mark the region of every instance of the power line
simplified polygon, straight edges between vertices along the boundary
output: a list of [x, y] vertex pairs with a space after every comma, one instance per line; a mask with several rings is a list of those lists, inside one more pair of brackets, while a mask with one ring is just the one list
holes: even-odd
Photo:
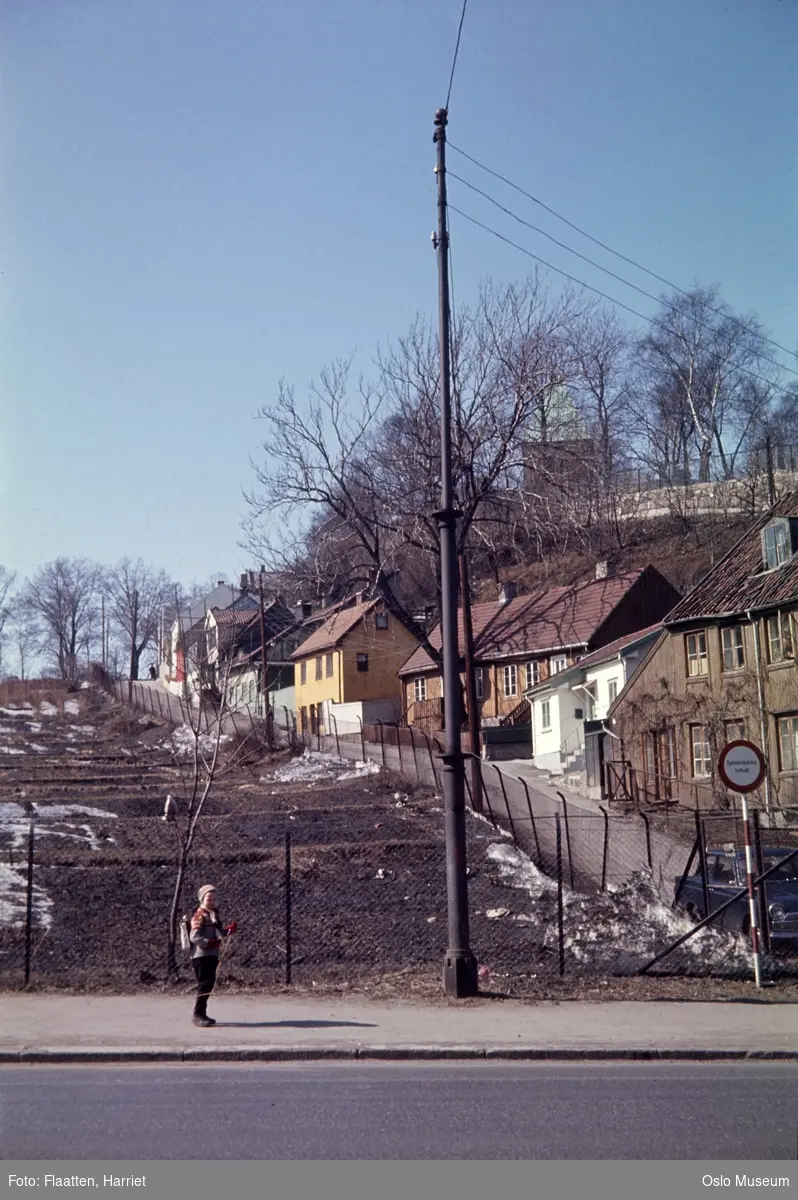
[[[508, 245], [579, 286], [598, 295], [609, 302], [669, 334], [668, 328], [656, 319], [643, 314], [595, 287], [557, 267], [460, 209], [449, 203], [449, 209]], [[785, 395], [791, 394], [788, 390], [745, 368], [739, 367], [739, 372], [764, 384]]]
[[[611, 246], [595, 237], [550, 206], [503, 175], [489, 167], [449, 141], [448, 146], [467, 159], [482, 170], [509, 186], [598, 246], [672, 289], [687, 297], [690, 293], [673, 282], [651, 270], [635, 260], [616, 250]], [[762, 336], [764, 340], [792, 358], [796, 358], [796, 353], [769, 337]], [[748, 328], [743, 322], [719, 309], [710, 307], [712, 311], [744, 328]]]
[[[503, 205], [492, 196], [450, 170], [449, 176], [484, 198], [496, 207], [522, 225], [550, 240], [554, 244], [656, 303], [663, 303], [673, 311], [678, 311], [677, 306], [666, 300], [662, 300], [658, 297], [607, 268], [558, 239], [541, 228], [527, 221], [512, 210]], [[798, 370], [783, 364], [774, 358], [762, 353], [761, 357], [780, 369], [798, 376]], [[751, 331], [747, 325], [742, 327]], [[721, 310], [714, 309], [711, 311], [720, 312]]]
[[450, 76], [445, 107], [448, 111], [449, 106], [453, 82], [458, 56], [462, 31], [468, 0], [463, 0], [463, 3], [457, 36]]

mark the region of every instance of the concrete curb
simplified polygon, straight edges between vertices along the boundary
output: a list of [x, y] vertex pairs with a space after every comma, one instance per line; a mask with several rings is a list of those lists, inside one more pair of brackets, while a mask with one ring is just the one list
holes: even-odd
[[798, 1050], [739, 1050], [700, 1048], [577, 1048], [500, 1046], [486, 1047], [418, 1045], [374, 1046], [265, 1046], [256, 1047], [189, 1047], [172, 1050], [157, 1048], [24, 1048], [17, 1050], [0, 1050], [0, 1065], [18, 1064], [33, 1065], [131, 1063], [179, 1063], [194, 1064], [250, 1062], [275, 1063], [341, 1060], [373, 1062], [472, 1061], [582, 1062], [589, 1061], [765, 1061], [798, 1062]]

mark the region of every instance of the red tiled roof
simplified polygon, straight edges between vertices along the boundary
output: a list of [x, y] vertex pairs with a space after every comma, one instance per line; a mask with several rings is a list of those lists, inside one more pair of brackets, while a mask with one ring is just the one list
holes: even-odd
[[746, 532], [738, 542], [669, 614], [665, 622], [666, 626], [683, 621], [725, 615], [742, 614], [749, 610], [776, 607], [780, 604], [798, 601], [798, 555], [791, 558], [780, 568], [764, 571], [761, 531], [775, 516], [798, 518], [798, 491], [783, 497]]
[[[548, 650], [587, 645], [595, 632], [641, 575], [641, 570], [610, 578], [516, 597], [504, 606], [498, 602], [473, 606], [474, 652], [476, 661], [492, 661], [498, 658], [533, 654]], [[435, 665], [424, 649], [419, 647], [400, 669], [400, 676], [434, 669]], [[430, 643], [437, 648], [442, 643], [439, 624], [430, 635]], [[462, 609], [458, 614], [461, 654], [463, 649], [462, 626]]]
[[662, 631], [663, 626], [661, 622], [638, 631], [624, 636], [596, 650], [580, 659], [576, 666], [580, 668], [588, 667], [609, 661], [625, 649]]
[[336, 646], [341, 640], [363, 617], [371, 609], [377, 604], [377, 599], [353, 605], [335, 612], [296, 649], [291, 656], [291, 660], [298, 660]]
[[[471, 606], [471, 611], [473, 635], [475, 647], [479, 638], [492, 620], [498, 615], [502, 607], [500, 601], [494, 601]], [[409, 674], [432, 669], [435, 665], [425, 649], [420, 645], [398, 671], [399, 675]], [[433, 648], [440, 649], [442, 642], [441, 626], [438, 622], [429, 633], [428, 639]], [[463, 611], [461, 607], [458, 611], [458, 638], [460, 653], [464, 652], [465, 640], [463, 624]]]

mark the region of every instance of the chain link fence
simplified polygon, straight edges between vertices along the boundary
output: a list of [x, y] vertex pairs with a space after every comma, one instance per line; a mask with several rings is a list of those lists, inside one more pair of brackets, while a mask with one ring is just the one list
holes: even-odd
[[[283, 986], [439, 989], [440, 964], [448, 942], [440, 748], [431, 736], [395, 725], [333, 725], [332, 732], [297, 732], [288, 713], [278, 740], [304, 742], [303, 754], [215, 787], [201, 820], [183, 891], [181, 912], [191, 912], [199, 885], [211, 881], [220, 888], [223, 918], [238, 921], [240, 930], [225, 948], [222, 976], [238, 986]], [[479, 960], [482, 986], [521, 996], [556, 980], [652, 974], [751, 979], [751, 943], [739, 898], [724, 909], [722, 881], [711, 878], [719, 855], [734, 859], [742, 844], [740, 819], [729, 813], [663, 820], [658, 814], [587, 806], [562, 794], [548, 795], [492, 763], [467, 756], [467, 851], [472, 946]], [[134, 758], [98, 753], [59, 776], [61, 788], [74, 781], [70, 804], [35, 799], [36, 788], [27, 782], [27, 800], [10, 799], [0, 833], [0, 880], [4, 917], [0, 931], [0, 966], [7, 983], [119, 989], [162, 983], [167, 979], [166, 921], [174, 893], [177, 858], [175, 828], [160, 815], [164, 795], [178, 780], [174, 749], [161, 742]], [[798, 853], [798, 834], [760, 826], [757, 844], [760, 865], [781, 867], [757, 892], [762, 913], [782, 904], [792, 885], [798, 913]], [[797, 940], [765, 938], [761, 967], [767, 980], [795, 980]], [[42, 771], [42, 796], [53, 797], [45, 758], [24, 768], [28, 782]], [[5, 764], [6, 796], [18, 789], [11, 764]], [[190, 982], [190, 962], [182, 956], [181, 975]]]

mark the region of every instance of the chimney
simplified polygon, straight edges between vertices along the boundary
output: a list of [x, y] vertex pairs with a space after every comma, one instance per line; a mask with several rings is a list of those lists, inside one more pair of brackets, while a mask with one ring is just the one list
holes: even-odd
[[502, 606], [506, 605], [517, 596], [517, 584], [513, 581], [504, 581], [501, 585], [500, 590], [499, 601]]
[[248, 587], [248, 576], [246, 572], [242, 572], [240, 576], [240, 590], [243, 594], [247, 591]]
[[297, 619], [302, 620], [309, 618], [312, 615], [313, 607], [310, 602], [302, 601], [298, 601], [296, 605], [297, 613]]
[[225, 582], [222, 578], [222, 580], [217, 580], [217, 587], [220, 587], [225, 586]]
[[256, 583], [255, 571], [249, 571], [249, 582], [251, 587], [254, 588]]
[[603, 560], [596, 563], [595, 570], [595, 577], [596, 581], [614, 578], [616, 573], [614, 564], [608, 560]]

